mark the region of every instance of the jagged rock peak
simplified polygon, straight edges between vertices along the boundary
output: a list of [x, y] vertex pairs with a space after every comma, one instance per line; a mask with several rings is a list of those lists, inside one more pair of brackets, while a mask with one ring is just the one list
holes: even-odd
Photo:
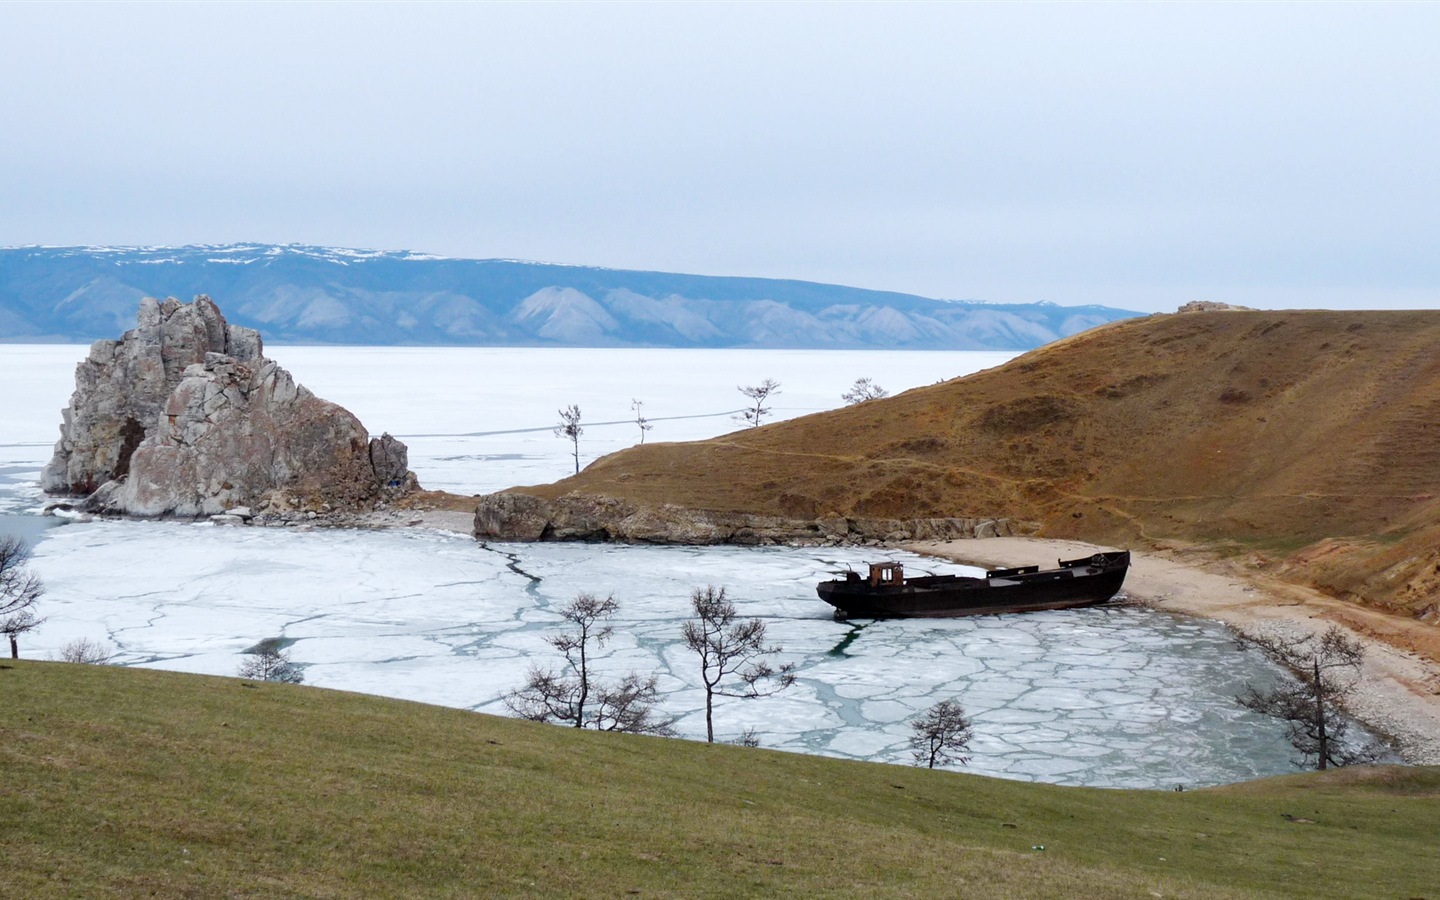
[[52, 493], [91, 493], [107, 481], [126, 476], [133, 451], [154, 426], [164, 404], [189, 366], [206, 361], [207, 354], [218, 353], [244, 362], [263, 358], [263, 341], [256, 330], [228, 324], [217, 305], [208, 296], [200, 295], [189, 305], [170, 297], [162, 302], [148, 297], [141, 301], [136, 328], [125, 333], [120, 340], [96, 340], [86, 360], [77, 365], [75, 393], [63, 414], [60, 438], [53, 457], [42, 473], [42, 489]]
[[76, 372], [76, 390], [62, 416], [61, 437], [41, 479], [46, 492], [88, 494], [87, 509], [145, 516], [214, 514], [239, 505], [263, 506], [271, 502], [355, 507], [382, 494], [414, 487], [404, 444], [387, 435], [371, 442], [363, 425], [347, 410], [314, 396], [263, 353], [263, 343], [257, 331], [227, 324], [217, 304], [202, 294], [192, 304], [148, 298], [141, 301], [137, 327], [116, 340], [97, 341]]

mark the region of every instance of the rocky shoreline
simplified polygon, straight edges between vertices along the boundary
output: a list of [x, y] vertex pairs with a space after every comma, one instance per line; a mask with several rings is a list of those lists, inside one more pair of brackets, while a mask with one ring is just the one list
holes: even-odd
[[380, 501], [370, 510], [337, 509], [324, 502], [315, 508], [266, 506], [259, 510], [246, 506], [237, 506], [206, 516], [166, 516], [142, 517], [87, 507], [88, 497], [77, 496], [51, 500], [44, 505], [41, 514], [85, 522], [101, 519], [167, 519], [179, 521], [207, 522], [219, 526], [311, 529], [322, 528], [353, 528], [366, 529], [402, 527], [426, 524], [449, 531], [467, 534], [472, 517], [469, 513], [415, 508]]
[[834, 517], [807, 520], [730, 511], [692, 509], [671, 504], [645, 505], [614, 497], [573, 492], [551, 500], [519, 491], [504, 491], [477, 498], [472, 531], [478, 540], [531, 542], [562, 541], [703, 545], [729, 544], [751, 546], [782, 544], [832, 545], [890, 545], [907, 541], [932, 541], [1005, 536], [1027, 533], [1034, 527], [1005, 518], [928, 518], [894, 519]]
[[259, 507], [235, 506], [210, 515], [138, 517], [91, 505], [88, 497], [67, 497], [49, 501], [42, 512], [84, 522], [97, 518], [164, 518], [210, 522], [215, 525], [284, 528], [362, 528], [430, 527], [487, 541], [663, 544], [697, 546], [851, 546], [890, 547], [913, 541], [946, 541], [1028, 534], [1032, 526], [1003, 518], [950, 518], [872, 519], [849, 517], [807, 520], [719, 511], [692, 510], [672, 505], [645, 507], [605, 497], [575, 494], [551, 502], [518, 493], [505, 492], [474, 498], [431, 492], [421, 495], [396, 493], [392, 498], [376, 500], [366, 508], [339, 507], [323, 502], [311, 507], [283, 494], [274, 495]]

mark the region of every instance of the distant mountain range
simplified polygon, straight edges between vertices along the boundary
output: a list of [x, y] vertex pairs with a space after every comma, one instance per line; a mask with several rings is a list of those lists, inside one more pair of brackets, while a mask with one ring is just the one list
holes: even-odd
[[1029, 349], [1094, 326], [1140, 313], [1100, 306], [1062, 307], [1050, 303], [1006, 304], [931, 299], [912, 295], [790, 280], [687, 275], [501, 260], [454, 259], [409, 252], [380, 252], [292, 245], [235, 244], [179, 247], [28, 247], [0, 249], [0, 342], [88, 341], [116, 337], [133, 326], [140, 297], [211, 295], [232, 323], [259, 329], [269, 342], [378, 345], [420, 345], [864, 349]]

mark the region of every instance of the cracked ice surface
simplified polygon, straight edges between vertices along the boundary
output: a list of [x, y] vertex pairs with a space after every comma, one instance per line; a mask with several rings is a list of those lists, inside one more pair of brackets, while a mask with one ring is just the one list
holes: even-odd
[[[828, 571], [878, 554], [824, 549], [656, 548], [585, 545], [497, 545], [483, 549], [467, 538], [424, 531], [274, 530], [147, 522], [64, 523], [40, 515], [39, 471], [49, 458], [84, 346], [0, 345], [0, 380], [6, 399], [0, 423], [0, 533], [17, 533], [35, 545], [34, 567], [47, 581], [43, 625], [24, 642], [24, 655], [43, 658], [77, 637], [105, 638], [120, 649], [119, 663], [223, 675], [235, 674], [243, 651], [264, 637], [286, 637], [308, 683], [499, 713], [503, 693], [519, 685], [529, 664], [551, 665], [558, 656], [544, 641], [559, 620], [554, 610], [582, 590], [615, 596], [622, 606], [615, 638], [597, 664], [601, 675], [659, 672], [664, 704], [686, 737], [704, 737], [703, 696], [694, 659], [678, 636], [694, 586], [725, 585], [743, 616], [761, 616], [800, 676], [790, 691], [755, 701], [720, 700], [715, 717], [721, 740], [754, 726], [766, 747], [898, 763], [908, 763], [906, 720], [940, 699], [958, 697], [976, 722], [970, 771], [1070, 784], [1155, 787], [1208, 784], [1289, 771], [1289, 750], [1277, 725], [1238, 707], [1232, 698], [1247, 679], [1265, 682], [1275, 674], [1258, 656], [1236, 651], [1220, 626], [1128, 607], [946, 620], [836, 623], [813, 589]], [[266, 351], [318, 395], [347, 406], [375, 431], [387, 430], [409, 443], [411, 465], [425, 486], [467, 493], [553, 480], [570, 472], [569, 446], [552, 435], [554, 409], [577, 402], [585, 412], [582, 465], [638, 439], [629, 404], [638, 397], [655, 427], [648, 440], [690, 440], [730, 431], [741, 399], [733, 386], [774, 376], [785, 387], [774, 405], [776, 420], [832, 407], [854, 378], [863, 374], [896, 391], [998, 364], [1014, 354], [809, 351], [525, 350], [501, 348], [327, 348], [271, 346]], [[887, 553], [923, 570], [955, 568]]]
[[[559, 657], [544, 641], [558, 625], [557, 609], [581, 591], [614, 595], [621, 606], [613, 639], [595, 664], [600, 675], [659, 672], [663, 711], [678, 716], [682, 736], [704, 739], [703, 698], [695, 659], [679, 640], [691, 589], [725, 585], [743, 617], [763, 617], [784, 661], [797, 663], [798, 684], [774, 697], [716, 704], [717, 736], [724, 740], [754, 726], [766, 747], [898, 763], [908, 763], [908, 720], [941, 698], [958, 697], [976, 722], [970, 771], [1067, 784], [1155, 787], [1209, 784], [1289, 771], [1288, 751], [1274, 724], [1237, 707], [1232, 698], [1246, 678], [1269, 678], [1263, 662], [1237, 650], [1221, 627], [1131, 607], [935, 620], [835, 622], [813, 589], [826, 573], [876, 554], [844, 549], [634, 547], [609, 545], [490, 545], [439, 532], [265, 529], [156, 522], [93, 522], [52, 530], [37, 546], [33, 565], [47, 583], [45, 628], [33, 637], [30, 655], [44, 657], [75, 637], [105, 638], [119, 649], [118, 663], [229, 676], [238, 669], [242, 651], [264, 637], [285, 637], [307, 683], [503, 714], [502, 694], [519, 685], [529, 664], [552, 665]], [[913, 568], [959, 569], [892, 552]]]

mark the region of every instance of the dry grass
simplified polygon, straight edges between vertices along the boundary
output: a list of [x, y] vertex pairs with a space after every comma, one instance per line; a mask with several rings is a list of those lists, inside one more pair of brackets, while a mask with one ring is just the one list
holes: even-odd
[[1270, 780], [1218, 791], [1140, 792], [1056, 788], [957, 774], [643, 737], [597, 734], [319, 689], [148, 671], [21, 661], [0, 668], [5, 715], [0, 725], [0, 859], [7, 896], [714, 896], [841, 895], [1017, 897], [1435, 896], [1432, 838], [1440, 824], [1440, 769], [1391, 769]]
[[[1124, 320], [1036, 350], [1002, 367], [891, 398], [694, 443], [647, 444], [601, 459], [574, 478], [523, 490], [548, 497], [575, 490], [647, 502], [798, 517], [1004, 516], [1035, 523], [1044, 535], [1115, 544], [1182, 542], [1249, 554], [1300, 581], [1408, 614], [1422, 614], [1440, 588], [1440, 325], [1440, 312], [1259, 312], [1230, 311]], [[1341, 538], [1322, 566], [1307, 564], [1316, 545]]]

